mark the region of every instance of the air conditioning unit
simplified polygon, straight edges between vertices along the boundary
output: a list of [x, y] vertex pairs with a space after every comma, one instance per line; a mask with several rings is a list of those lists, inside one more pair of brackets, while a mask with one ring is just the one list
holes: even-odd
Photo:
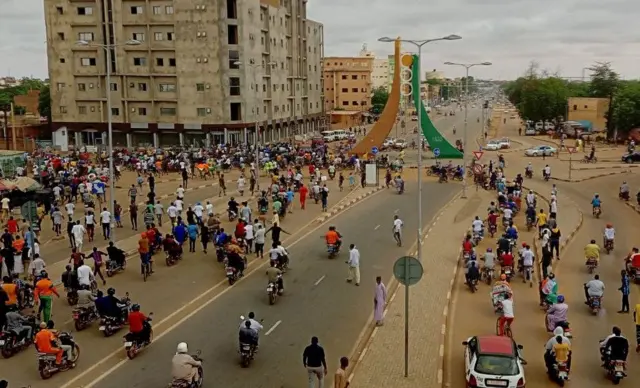
[[207, 108], [206, 111], [207, 113], [211, 113], [211, 109], [209, 108]]
[[201, 58], [197, 58], [196, 61], [198, 63], [202, 62], [201, 61]]
[[91, 83], [89, 85], [90, 90], [91, 89], [95, 86]]
[[197, 37], [200, 37], [201, 35], [201, 33], [199, 32], [197, 32]]
[[206, 84], [205, 88], [208, 89], [210, 89], [210, 84]]
[[131, 112], [135, 113], [136, 111], [136, 109], [135, 108], [131, 108]]
[[208, 61], [208, 58], [204, 58], [203, 61], [205, 63], [209, 62]]
[[203, 10], [207, 9], [206, 8], [206, 5], [202, 5], [201, 8]]
[[202, 32], [202, 36], [205, 37], [206, 37], [206, 32]]

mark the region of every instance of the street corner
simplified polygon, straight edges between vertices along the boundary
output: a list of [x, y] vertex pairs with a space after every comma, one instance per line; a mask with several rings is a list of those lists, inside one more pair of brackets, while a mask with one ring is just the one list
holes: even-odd
[[360, 192], [347, 194], [347, 196], [340, 201], [335, 205], [332, 206], [327, 212], [316, 218], [315, 223], [321, 224], [337, 214], [351, 207], [374, 194], [385, 188], [384, 186], [378, 186], [374, 188], [367, 188]]

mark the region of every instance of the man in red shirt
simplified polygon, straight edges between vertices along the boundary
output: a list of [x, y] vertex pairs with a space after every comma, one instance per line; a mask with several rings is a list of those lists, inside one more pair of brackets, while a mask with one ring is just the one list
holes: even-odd
[[18, 233], [18, 222], [11, 216], [7, 222], [7, 227], [10, 234], [14, 235]]
[[235, 227], [235, 235], [236, 239], [240, 239], [245, 237], [246, 231], [244, 224], [244, 222], [240, 219], [239, 219]]
[[487, 218], [489, 226], [490, 225], [497, 225], [497, 223], [498, 215], [491, 211], [488, 216]]
[[301, 209], [305, 210], [305, 204], [308, 191], [307, 187], [303, 184], [302, 184], [299, 190], [300, 201]]
[[511, 252], [506, 252], [501, 255], [500, 259], [502, 267], [509, 267], [513, 268], [513, 256]]
[[467, 236], [463, 242], [462, 245], [463, 249], [463, 253], [469, 253], [471, 252], [473, 248], [473, 244], [470, 236]]
[[139, 339], [145, 342], [149, 342], [150, 334], [150, 330], [148, 325], [145, 325], [146, 321], [151, 318], [146, 316], [140, 311], [140, 307], [138, 304], [134, 304], [131, 309], [132, 311], [129, 313], [128, 318], [129, 327], [131, 336], [129, 338], [135, 339]]

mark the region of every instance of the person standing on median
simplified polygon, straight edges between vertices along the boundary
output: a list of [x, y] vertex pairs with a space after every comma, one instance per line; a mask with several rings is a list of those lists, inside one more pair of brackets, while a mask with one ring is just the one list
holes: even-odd
[[360, 253], [354, 244], [350, 244], [350, 254], [349, 259], [346, 263], [348, 264], [348, 271], [349, 275], [346, 281], [349, 283], [354, 282], [357, 287], [360, 283], [360, 268], [359, 270]]
[[384, 317], [384, 310], [386, 306], [387, 302], [387, 293], [386, 286], [382, 282], [381, 276], [376, 276], [376, 284], [374, 300], [374, 319], [377, 326], [382, 326]]
[[319, 339], [315, 336], [311, 338], [311, 344], [304, 349], [303, 356], [303, 366], [307, 369], [309, 388], [316, 388], [315, 380], [317, 377], [318, 383], [318, 388], [324, 388], [324, 379], [327, 373], [327, 368], [324, 349], [319, 344]]

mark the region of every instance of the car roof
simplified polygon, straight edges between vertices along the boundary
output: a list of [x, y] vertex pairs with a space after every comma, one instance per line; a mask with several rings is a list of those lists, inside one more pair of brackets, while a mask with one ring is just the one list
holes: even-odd
[[513, 340], [511, 338], [504, 336], [489, 335], [485, 336], [481, 336], [477, 337], [478, 341], [479, 348], [479, 353], [484, 354], [489, 354], [504, 355], [513, 356], [515, 352]]

